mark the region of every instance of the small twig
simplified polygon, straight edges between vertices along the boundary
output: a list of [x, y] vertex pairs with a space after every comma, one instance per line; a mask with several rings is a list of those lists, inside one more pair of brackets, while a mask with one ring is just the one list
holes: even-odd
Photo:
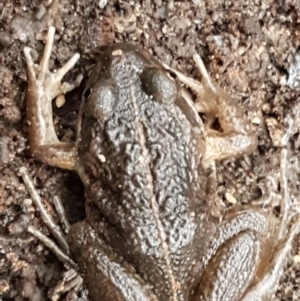
[[33, 184], [33, 182], [26, 168], [21, 166], [20, 170], [23, 180], [31, 196], [32, 200], [37, 208], [38, 208], [42, 219], [45, 224], [51, 232], [57, 241], [59, 245], [63, 250], [66, 254], [69, 254], [69, 248], [67, 243], [61, 230], [56, 224], [48, 213], [45, 209], [43, 205], [40, 197], [35, 188]]
[[32, 226], [28, 226], [27, 231], [33, 235], [38, 239], [45, 244], [45, 246], [51, 250], [57, 257], [61, 262], [70, 266], [73, 268], [77, 269], [77, 265], [57, 246], [54, 242], [41, 232], [37, 229]]
[[286, 149], [282, 149], [281, 153], [280, 162], [280, 169], [281, 173], [280, 177], [281, 193], [282, 197], [281, 202], [280, 214], [281, 218], [281, 222], [279, 234], [279, 238], [282, 239], [284, 238], [286, 234], [285, 232], [287, 222], [289, 218], [291, 205], [291, 202], [288, 189], [287, 172], [287, 151]]
[[54, 196], [53, 198], [53, 202], [58, 216], [61, 223], [67, 235], [68, 231], [69, 233], [70, 227], [71, 227], [69, 222], [66, 216], [65, 209], [64, 211], [64, 206], [62, 205], [61, 200], [58, 196]]
[[77, 274], [79, 273], [76, 273], [77, 275], [65, 285], [63, 290], [61, 291], [64, 293], [72, 290], [73, 288], [76, 293], [79, 289], [80, 289], [83, 283], [83, 279]]
[[63, 276], [63, 280], [59, 281], [50, 296], [51, 301], [56, 301], [61, 300], [61, 295], [66, 293], [72, 290], [76, 294], [80, 289], [82, 287], [83, 281], [82, 277], [79, 275], [77, 271], [73, 269], [69, 269], [69, 270], [65, 272]]

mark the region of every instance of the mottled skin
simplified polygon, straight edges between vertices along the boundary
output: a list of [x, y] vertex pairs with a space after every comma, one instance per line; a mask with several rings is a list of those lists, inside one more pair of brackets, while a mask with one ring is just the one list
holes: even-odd
[[[103, 238], [115, 251], [125, 257], [139, 272], [143, 279], [153, 278], [152, 285], [156, 287], [158, 300], [168, 300], [177, 297], [184, 301], [193, 270], [203, 247], [199, 242], [202, 229], [199, 225], [203, 207], [198, 197], [202, 188], [199, 179], [202, 139], [199, 139], [199, 131], [194, 132], [187, 117], [173, 102], [180, 96], [177, 84], [166, 75], [164, 71], [157, 68], [150, 56], [131, 46], [122, 46], [122, 56], [112, 56], [113, 52], [121, 48], [119, 44], [105, 51], [100, 57], [106, 58], [96, 67], [91, 80], [91, 94], [86, 101], [84, 117], [81, 130], [82, 134], [78, 152], [89, 182], [87, 186], [86, 197], [87, 219], [99, 237]], [[162, 85], [164, 89], [160, 92], [156, 84]], [[178, 284], [182, 278], [186, 279], [185, 283]], [[153, 93], [156, 97], [151, 99]]]
[[[86, 219], [72, 226], [68, 239], [71, 252], [78, 263], [93, 300], [109, 301], [190, 300], [225, 300], [238, 301], [263, 300], [271, 293], [278, 278], [273, 276], [281, 267], [298, 224], [289, 230], [281, 224], [275, 229], [275, 219], [258, 209], [249, 208], [228, 212], [221, 220], [213, 216], [215, 204], [207, 194], [207, 180], [203, 163], [206, 167], [214, 160], [238, 155], [252, 150], [257, 143], [248, 120], [242, 118], [242, 109], [222, 91], [207, 88], [196, 82], [190, 83], [191, 89], [202, 99], [204, 113], [217, 116], [223, 129], [221, 133], [206, 128], [201, 121], [195, 108], [178, 83], [169, 76], [167, 70], [148, 53], [130, 45], [117, 45], [105, 49], [99, 53], [99, 59], [87, 84], [80, 115], [78, 140], [75, 144], [58, 142], [52, 121], [51, 100], [63, 93], [60, 83], [62, 76], [79, 60], [76, 55], [61, 69], [54, 74], [47, 69], [55, 30], [50, 28], [46, 49], [40, 66], [36, 72], [28, 47], [25, 51], [28, 68], [29, 91], [27, 97], [27, 118], [29, 125], [29, 140], [32, 153], [43, 162], [56, 166], [77, 171], [85, 185], [86, 193]], [[265, 283], [261, 289], [260, 282]]]

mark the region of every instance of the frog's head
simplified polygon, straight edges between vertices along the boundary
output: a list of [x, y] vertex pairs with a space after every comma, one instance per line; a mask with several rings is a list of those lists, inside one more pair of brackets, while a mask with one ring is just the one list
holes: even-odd
[[150, 101], [160, 102], [166, 105], [170, 105], [174, 103], [178, 96], [179, 90], [177, 82], [171, 78], [162, 65], [153, 58], [150, 53], [133, 45], [127, 44], [118, 44], [113, 46], [105, 48], [101, 54], [99, 60], [95, 66], [85, 88], [84, 95], [84, 113], [98, 119], [104, 120], [109, 118], [114, 111], [120, 99], [120, 95], [125, 95], [128, 99], [133, 90], [140, 90], [140, 93], [144, 93], [149, 96]]

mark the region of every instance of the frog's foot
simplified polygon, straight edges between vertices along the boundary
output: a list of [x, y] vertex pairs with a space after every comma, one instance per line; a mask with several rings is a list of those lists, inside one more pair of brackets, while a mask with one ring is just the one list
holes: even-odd
[[[51, 295], [51, 300], [58, 300], [58, 296], [67, 292], [71, 291], [76, 293], [82, 286], [82, 278], [77, 272], [77, 265], [69, 256], [69, 248], [62, 230], [57, 225], [45, 208], [40, 197], [35, 188], [32, 180], [26, 168], [23, 167], [19, 170], [33, 202], [38, 209], [41, 216], [41, 218], [47, 227], [58, 242], [58, 245], [45, 235], [33, 226], [28, 226], [27, 231], [33, 235], [55, 254], [68, 270], [64, 275], [63, 280], [58, 283]], [[59, 198], [55, 198], [54, 205], [60, 221], [66, 233], [71, 228], [68, 222], [62, 205]]]
[[[203, 84], [191, 78], [186, 76], [180, 72], [164, 65], [166, 69], [174, 73], [183, 84], [190, 88], [190, 89], [196, 97], [195, 105], [198, 112], [205, 114], [207, 119], [205, 123], [206, 139], [206, 151], [203, 160], [204, 165], [209, 164], [211, 161], [224, 159], [240, 155], [246, 153], [251, 153], [255, 148], [257, 144], [257, 139], [255, 134], [252, 130], [252, 125], [247, 119], [241, 107], [238, 103], [222, 90], [214, 86], [199, 55], [194, 55], [194, 59], [195, 63], [203, 77]], [[220, 125], [221, 131], [213, 128], [214, 120], [218, 119]], [[182, 95], [189, 103], [188, 94], [183, 88]]]
[[52, 100], [59, 96], [60, 98], [59, 102], [63, 102], [63, 98], [65, 93], [73, 89], [75, 86], [67, 83], [60, 83], [65, 74], [75, 65], [79, 58], [79, 54], [75, 54], [66, 64], [54, 73], [49, 71], [49, 61], [54, 40], [55, 31], [54, 27], [50, 27], [48, 33], [47, 40], [43, 56], [39, 65], [35, 65], [31, 56], [31, 49], [27, 47], [24, 48], [24, 53], [26, 60], [28, 72], [27, 112], [27, 120], [29, 127], [29, 141], [31, 150], [34, 156], [46, 164], [68, 169], [74, 169], [76, 164], [76, 153], [74, 144], [70, 143], [63, 143], [58, 140], [54, 127], [52, 112]]
[[81, 56], [77, 53], [62, 67], [54, 73], [49, 71], [49, 62], [54, 42], [55, 28], [51, 26], [48, 31], [47, 40], [44, 51], [41, 61], [39, 65], [34, 64], [31, 55], [31, 48], [27, 47], [24, 48], [24, 53], [27, 65], [28, 71], [28, 79], [31, 85], [33, 83], [42, 85], [43, 89], [42, 93], [46, 93], [51, 100], [61, 94], [64, 94], [72, 90], [75, 86], [71, 84], [67, 83], [60, 84], [63, 78], [75, 65]]

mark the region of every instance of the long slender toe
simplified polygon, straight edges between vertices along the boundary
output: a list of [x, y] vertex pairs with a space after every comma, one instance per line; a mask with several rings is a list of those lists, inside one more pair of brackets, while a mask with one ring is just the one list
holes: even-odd
[[56, 80], [61, 81], [64, 76], [73, 68], [78, 61], [80, 57], [80, 55], [79, 53], [75, 53], [72, 58], [68, 60], [68, 62], [55, 73], [56, 79]]
[[40, 74], [39, 74], [41, 78], [44, 78], [45, 75], [48, 70], [49, 62], [52, 51], [53, 43], [54, 45], [55, 28], [52, 26], [50, 26], [48, 32], [47, 39], [44, 51], [40, 64]]

